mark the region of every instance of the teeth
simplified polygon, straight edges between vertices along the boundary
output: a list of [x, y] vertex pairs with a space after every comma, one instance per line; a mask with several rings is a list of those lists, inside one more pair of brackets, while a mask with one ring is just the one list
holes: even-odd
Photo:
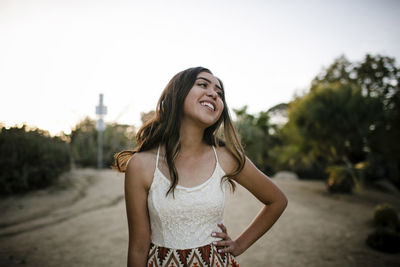
[[210, 107], [213, 111], [214, 110], [214, 106], [210, 103], [206, 102], [201, 102], [201, 105]]

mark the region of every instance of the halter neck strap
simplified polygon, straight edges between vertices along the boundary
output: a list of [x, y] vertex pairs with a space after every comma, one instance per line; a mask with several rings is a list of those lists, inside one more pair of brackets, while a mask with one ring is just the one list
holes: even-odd
[[156, 159], [156, 170], [158, 167], [159, 156], [160, 148], [160, 144], [158, 147]]

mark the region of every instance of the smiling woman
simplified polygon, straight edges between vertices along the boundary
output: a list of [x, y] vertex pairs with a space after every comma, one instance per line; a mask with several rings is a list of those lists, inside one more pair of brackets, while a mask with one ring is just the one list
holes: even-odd
[[[221, 80], [216, 77], [206, 68], [198, 67], [185, 70], [174, 76], [161, 94], [155, 114], [138, 132], [136, 137], [138, 146], [133, 150], [119, 152], [115, 157], [115, 168], [125, 173], [125, 195], [129, 232], [128, 266], [239, 266], [235, 257], [245, 251], [273, 225], [283, 212], [287, 204], [287, 199], [280, 189], [264, 174], [255, 167], [245, 155], [232, 123], [225, 100], [224, 88]], [[258, 215], [242, 234], [234, 240], [231, 239], [223, 222], [225, 194], [229, 186], [234, 190], [236, 182], [244, 187], [265, 205]], [[223, 123], [222, 137], [217, 133]]]

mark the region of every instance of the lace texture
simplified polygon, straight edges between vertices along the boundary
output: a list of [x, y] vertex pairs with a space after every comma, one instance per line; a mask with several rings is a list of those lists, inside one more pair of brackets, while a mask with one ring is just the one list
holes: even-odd
[[225, 194], [227, 186], [227, 182], [221, 183], [221, 179], [225, 173], [220, 166], [218, 160], [216, 153], [216, 166], [214, 172], [210, 178], [198, 186], [189, 188], [178, 185], [175, 189], [175, 199], [171, 193], [166, 198], [166, 193], [170, 186], [170, 182], [158, 168], [158, 150], [157, 159], [157, 163], [152, 184], [149, 191], [148, 198], [148, 206], [152, 236], [152, 241], [155, 245], [165, 247], [176, 249], [186, 249], [204, 246], [220, 238], [211, 237], [211, 233], [217, 231], [221, 231], [217, 225], [218, 222], [222, 222], [223, 218], [225, 201]]

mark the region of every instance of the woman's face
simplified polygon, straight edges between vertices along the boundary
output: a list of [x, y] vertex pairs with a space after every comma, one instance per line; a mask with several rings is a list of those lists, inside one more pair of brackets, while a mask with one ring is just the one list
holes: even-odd
[[217, 122], [221, 115], [224, 107], [224, 104], [222, 98], [224, 93], [218, 80], [218, 79], [211, 74], [206, 72], [202, 72], [198, 74], [198, 75], [193, 86], [186, 97], [184, 103], [184, 107], [183, 122], [186, 120], [191, 120], [201, 124], [206, 128], [212, 125]]

